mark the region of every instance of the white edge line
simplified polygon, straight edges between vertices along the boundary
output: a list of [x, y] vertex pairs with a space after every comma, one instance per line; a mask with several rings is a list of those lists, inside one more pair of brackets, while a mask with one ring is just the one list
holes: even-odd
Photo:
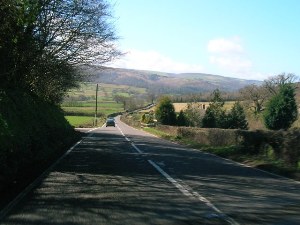
[[47, 174], [49, 174], [52, 169], [65, 157], [76, 147], [81, 143], [83, 139], [79, 141], [74, 145], [63, 155], [55, 162], [37, 178], [31, 183], [18, 195], [4, 208], [0, 211], [0, 222], [19, 202], [34, 188], [45, 178]]

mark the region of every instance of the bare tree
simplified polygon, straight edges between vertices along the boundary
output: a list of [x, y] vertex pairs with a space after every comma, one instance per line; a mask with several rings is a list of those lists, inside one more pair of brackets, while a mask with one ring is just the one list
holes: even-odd
[[298, 80], [299, 82], [299, 77], [292, 73], [285, 74], [287, 73], [283, 73], [276, 76], [271, 77], [268, 79], [264, 81], [264, 86], [270, 93], [272, 95], [278, 94], [279, 88], [286, 84], [291, 84], [297, 81]]
[[[241, 94], [244, 101], [244, 104], [253, 111], [255, 115], [256, 115], [262, 111], [264, 107], [266, 102], [273, 96], [277, 94], [280, 89], [280, 87], [284, 86], [286, 84], [291, 84], [300, 79], [294, 74], [290, 73], [286, 74], [287, 73], [283, 73], [276, 76], [271, 77], [265, 80], [262, 86], [258, 86], [254, 84], [245, 87], [240, 90], [240, 94]], [[294, 87], [296, 88], [296, 84]]]
[[44, 1], [39, 1], [39, 6], [40, 12], [34, 27], [33, 28], [33, 33], [39, 38], [40, 48], [41, 51], [47, 50], [47, 54], [52, 55], [73, 64], [88, 64], [95, 62], [98, 64], [102, 64], [110, 61], [119, 56], [120, 54], [114, 43], [118, 38], [111, 23], [112, 17], [109, 4], [104, 0], [67, 0], [48, 0]]
[[96, 64], [101, 65], [112, 60], [121, 55], [116, 46], [115, 42], [118, 38], [114, 29], [113, 22], [113, 18], [110, 11], [110, 5], [104, 0], [4, 0], [0, 2], [0, 14], [5, 16], [0, 18], [0, 86], [18, 87], [39, 96], [44, 99], [53, 102], [57, 102], [61, 101], [63, 94], [70, 88], [75, 86], [81, 77], [77, 70], [77, 65]]
[[244, 103], [246, 106], [248, 108], [253, 111], [255, 115], [261, 112], [265, 103], [269, 96], [269, 94], [264, 87], [255, 85], [256, 84], [252, 84], [252, 85], [247, 86], [240, 90], [240, 94], [241, 94], [244, 101]]

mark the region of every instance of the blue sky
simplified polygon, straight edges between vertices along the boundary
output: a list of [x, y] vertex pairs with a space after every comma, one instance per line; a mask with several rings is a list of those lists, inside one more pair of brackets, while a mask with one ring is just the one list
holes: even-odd
[[294, 0], [158, 0], [114, 0], [113, 13], [116, 18], [115, 25], [118, 34], [121, 38], [118, 43], [120, 49], [128, 53], [122, 58], [109, 65], [116, 67], [180, 73], [189, 72], [207, 73], [240, 78], [263, 80], [282, 72], [300, 74], [300, 0]]

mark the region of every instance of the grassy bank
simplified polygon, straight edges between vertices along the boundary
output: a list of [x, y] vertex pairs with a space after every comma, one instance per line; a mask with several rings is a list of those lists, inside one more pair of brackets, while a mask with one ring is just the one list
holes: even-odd
[[300, 164], [296, 167], [288, 165], [281, 159], [276, 156], [271, 148], [265, 150], [265, 152], [260, 152], [257, 154], [244, 153], [246, 152], [242, 149], [234, 145], [228, 146], [210, 146], [201, 144], [189, 138], [185, 137], [181, 137], [173, 133], [168, 132], [157, 127], [153, 128], [145, 127], [144, 130], [157, 136], [162, 138], [182, 144], [192, 148], [217, 155], [221, 157], [230, 159], [234, 161], [242, 163], [252, 167], [260, 169], [300, 181]]
[[62, 110], [57, 106], [44, 102], [39, 99], [19, 91], [3, 91], [0, 92], [0, 182], [0, 208], [6, 201], [6, 200], [13, 196], [35, 177], [39, 175], [46, 168], [58, 157], [64, 153], [80, 136], [65, 119]]

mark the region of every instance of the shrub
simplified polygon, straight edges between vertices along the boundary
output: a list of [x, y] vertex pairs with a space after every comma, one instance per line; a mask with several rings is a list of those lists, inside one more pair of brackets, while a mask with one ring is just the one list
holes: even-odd
[[187, 119], [183, 111], [184, 110], [181, 110], [177, 118], [177, 125], [180, 126], [186, 126], [187, 124]]
[[142, 123], [146, 123], [146, 124], [150, 123], [154, 123], [154, 117], [153, 113], [144, 113], [142, 116], [141, 121]]
[[164, 125], [175, 125], [176, 123], [176, 117], [174, 105], [172, 103], [169, 97], [165, 96], [160, 99], [155, 111], [157, 121]]
[[293, 122], [296, 121], [298, 112], [297, 106], [295, 98], [295, 91], [294, 89], [291, 85], [287, 84], [280, 87], [279, 93], [275, 95], [271, 98], [267, 104], [266, 109], [264, 113], [264, 121], [267, 128], [273, 130], [286, 129], [290, 128]]
[[224, 109], [223, 108], [225, 102], [224, 101], [221, 97], [221, 94], [219, 90], [217, 89], [213, 92], [211, 102], [208, 107], [202, 120], [202, 124], [203, 128], [227, 128], [227, 117]]
[[247, 122], [245, 113], [243, 108], [239, 102], [236, 102], [231, 110], [228, 114], [227, 116], [227, 120], [228, 128], [233, 129], [243, 129], [247, 130], [248, 128], [248, 122]]
[[298, 129], [294, 128], [286, 132], [286, 133], [283, 140], [283, 155], [284, 161], [288, 163], [289, 165], [297, 167], [299, 159], [300, 159], [300, 141], [299, 143], [300, 137], [300, 129]]
[[205, 113], [205, 111], [203, 108], [202, 104], [193, 102], [192, 103], [188, 103], [187, 106], [186, 111], [185, 109], [184, 114], [186, 118], [186, 125], [193, 127], [201, 127], [202, 125], [202, 119]]

